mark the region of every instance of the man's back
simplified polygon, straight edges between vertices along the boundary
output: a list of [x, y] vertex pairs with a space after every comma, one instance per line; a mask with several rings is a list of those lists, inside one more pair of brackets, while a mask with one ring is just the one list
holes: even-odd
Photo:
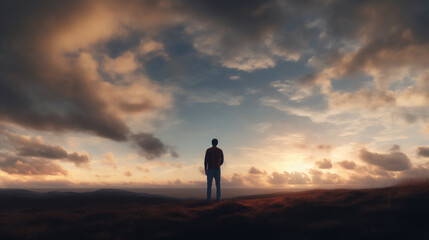
[[208, 169], [219, 169], [220, 167], [223, 163], [223, 153], [221, 149], [214, 146], [210, 148], [209, 147], [206, 151], [205, 160]]
[[204, 160], [204, 164], [205, 172], [207, 176], [207, 201], [210, 201], [211, 197], [211, 189], [213, 177], [215, 179], [216, 183], [216, 191], [217, 201], [219, 202], [220, 201], [221, 193], [220, 187], [221, 175], [221, 171], [220, 166], [223, 164], [224, 160], [223, 151], [220, 149], [216, 147], [218, 143], [218, 139], [212, 139], [212, 147], [207, 149], [206, 152]]

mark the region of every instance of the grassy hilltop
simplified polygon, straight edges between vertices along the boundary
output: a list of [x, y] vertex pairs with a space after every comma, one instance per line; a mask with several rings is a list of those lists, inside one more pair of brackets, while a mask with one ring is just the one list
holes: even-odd
[[117, 190], [104, 190], [88, 193], [66, 193], [60, 192], [38, 193], [22, 190], [0, 190], [0, 239], [170, 239], [174, 238], [189, 239], [354, 239], [396, 239], [400, 238], [413, 239], [426, 239], [429, 234], [429, 188], [427, 184], [418, 184], [375, 189], [349, 190], [345, 189], [333, 190], [314, 190], [299, 192], [262, 195], [229, 199], [218, 203], [206, 204], [202, 201], [194, 200], [184, 200], [146, 194], [141, 194]]

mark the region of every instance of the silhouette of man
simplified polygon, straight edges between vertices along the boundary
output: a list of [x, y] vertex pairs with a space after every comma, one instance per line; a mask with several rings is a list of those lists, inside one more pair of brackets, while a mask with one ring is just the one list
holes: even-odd
[[222, 150], [219, 148], [217, 148], [218, 143], [218, 139], [212, 139], [212, 147], [207, 149], [206, 152], [204, 162], [205, 169], [205, 173], [207, 176], [207, 201], [209, 202], [211, 199], [211, 191], [213, 178], [215, 178], [216, 186], [216, 192], [217, 202], [221, 201], [220, 200], [221, 194], [220, 182], [221, 174], [220, 167], [223, 163], [224, 162], [224, 158]]

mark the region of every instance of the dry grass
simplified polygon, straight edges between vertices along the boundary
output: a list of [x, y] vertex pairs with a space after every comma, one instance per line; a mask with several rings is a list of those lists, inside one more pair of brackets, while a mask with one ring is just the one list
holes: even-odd
[[223, 238], [254, 239], [258, 238], [267, 239], [393, 239], [401, 238], [422, 239], [428, 236], [427, 219], [429, 212], [429, 195], [427, 182], [412, 184], [402, 184], [388, 188], [352, 190], [343, 189], [335, 190], [317, 190], [231, 199], [220, 203], [206, 204], [202, 201], [188, 200], [176, 200], [135, 196], [131, 194], [91, 194], [77, 197], [73, 195], [65, 196], [51, 196], [47, 197], [8, 195], [0, 191], [0, 239], [183, 239], [218, 239]]

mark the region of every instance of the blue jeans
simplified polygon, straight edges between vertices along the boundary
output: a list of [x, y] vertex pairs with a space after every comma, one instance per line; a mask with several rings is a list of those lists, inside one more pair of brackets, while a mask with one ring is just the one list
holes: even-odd
[[221, 190], [220, 183], [221, 173], [220, 169], [208, 169], [207, 172], [207, 201], [210, 201], [211, 199], [211, 191], [213, 178], [215, 178], [216, 186], [216, 192], [217, 200], [219, 203], [221, 195]]

